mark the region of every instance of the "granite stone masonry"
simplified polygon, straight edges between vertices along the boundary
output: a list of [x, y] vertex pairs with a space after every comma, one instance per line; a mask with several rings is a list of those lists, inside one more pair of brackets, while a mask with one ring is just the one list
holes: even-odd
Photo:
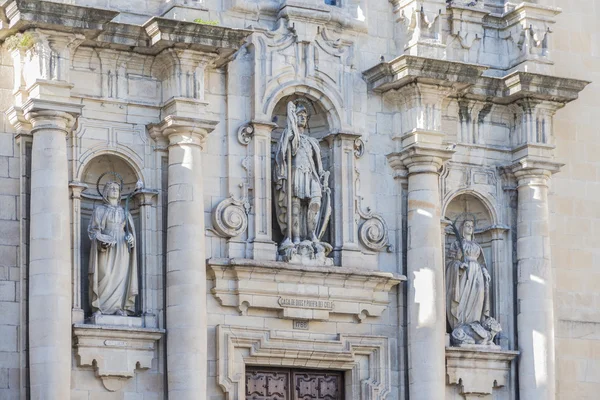
[[0, 261], [0, 399], [30, 400], [461, 400], [592, 400], [600, 393], [600, 136], [595, 119], [600, 99], [600, 5], [594, 0], [447, 0], [0, 0]]

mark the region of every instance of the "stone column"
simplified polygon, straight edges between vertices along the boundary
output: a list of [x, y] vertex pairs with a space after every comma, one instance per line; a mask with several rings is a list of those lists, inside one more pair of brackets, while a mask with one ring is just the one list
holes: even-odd
[[518, 183], [517, 250], [518, 273], [517, 278], [517, 321], [518, 345], [520, 353], [519, 362], [519, 391], [521, 400], [545, 399], [550, 400], [555, 399], [555, 365], [553, 291], [549, 232], [548, 183], [551, 174], [558, 171], [559, 165], [548, 162], [543, 163], [526, 161], [521, 161], [512, 168]]
[[66, 136], [72, 129], [75, 119], [71, 113], [33, 107], [33, 103], [29, 102], [24, 107], [26, 117], [31, 123], [33, 136], [31, 169], [30, 242], [29, 287], [29, 350], [31, 399], [61, 400], [70, 398], [71, 344], [71, 266], [69, 184]]
[[169, 142], [168, 155], [168, 204], [166, 286], [167, 368], [168, 392], [169, 398], [185, 400], [204, 398], [207, 392], [207, 329], [204, 203], [203, 196], [202, 149], [205, 138], [214, 128], [215, 123], [189, 118], [168, 116], [160, 124], [150, 127], [151, 135], [155, 137], [162, 135], [166, 136]]
[[443, 150], [436, 146], [413, 145], [389, 157], [392, 166], [404, 165], [408, 171], [407, 232], [407, 262], [408, 296], [409, 396], [411, 400], [420, 400], [443, 399], [445, 395], [446, 378], [445, 367], [445, 341], [446, 325], [444, 291], [444, 272], [441, 224], [441, 210], [439, 184], [439, 172], [444, 162], [451, 157], [453, 151]]

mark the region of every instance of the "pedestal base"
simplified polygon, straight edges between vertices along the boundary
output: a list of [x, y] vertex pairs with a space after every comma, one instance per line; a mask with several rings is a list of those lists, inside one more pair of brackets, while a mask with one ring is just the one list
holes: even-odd
[[115, 315], [109, 315], [93, 314], [89, 321], [91, 325], [104, 325], [141, 328], [143, 326], [143, 322], [142, 318], [138, 317], [123, 316]]
[[[121, 389], [129, 378], [133, 377], [136, 369], [147, 369], [151, 367], [151, 362], [155, 355], [156, 343], [164, 336], [164, 330], [143, 328], [121, 327], [106, 325], [74, 324], [73, 331], [77, 359], [80, 366], [95, 366], [96, 374], [102, 381], [106, 389], [110, 391], [116, 391]], [[104, 316], [127, 319], [133, 317]]]
[[456, 384], [461, 386], [461, 393], [465, 399], [480, 398], [491, 398], [494, 387], [501, 387], [505, 385], [508, 379], [510, 371], [510, 365], [512, 361], [519, 353], [518, 351], [509, 351], [492, 349], [497, 346], [481, 345], [463, 345], [463, 347], [446, 347], [446, 370], [449, 384]]

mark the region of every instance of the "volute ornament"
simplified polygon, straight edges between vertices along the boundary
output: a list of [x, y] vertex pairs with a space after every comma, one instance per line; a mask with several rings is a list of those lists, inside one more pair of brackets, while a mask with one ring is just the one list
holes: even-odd
[[247, 212], [248, 204], [240, 200], [236, 200], [232, 195], [220, 202], [214, 209], [212, 213], [212, 221], [215, 231], [221, 236], [229, 238], [241, 235], [247, 229], [248, 223], [248, 219]]
[[383, 217], [378, 214], [372, 212], [370, 208], [367, 208], [366, 212], [361, 210], [360, 203], [357, 199], [358, 204], [357, 209], [359, 215], [364, 221], [359, 227], [358, 234], [360, 242], [370, 250], [377, 252], [385, 249], [389, 252], [393, 251], [393, 247], [389, 242], [388, 231], [388, 227]]

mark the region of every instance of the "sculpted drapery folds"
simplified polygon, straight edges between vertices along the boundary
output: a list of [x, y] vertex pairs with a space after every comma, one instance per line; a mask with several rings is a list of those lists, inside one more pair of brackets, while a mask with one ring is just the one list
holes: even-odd
[[121, 191], [121, 185], [114, 181], [109, 181], [104, 186], [102, 193], [104, 203], [95, 207], [88, 229], [91, 244], [89, 264], [90, 295], [93, 312], [108, 315], [129, 315], [135, 313], [135, 299], [138, 294], [138, 288], [135, 228], [131, 214], [120, 205]]
[[331, 212], [330, 197], [330, 190], [328, 186], [329, 172], [323, 169], [319, 144], [317, 140], [305, 134], [308, 124], [308, 111], [304, 105], [289, 102], [287, 106], [287, 124], [276, 147], [274, 158], [273, 176], [275, 195], [275, 204], [277, 220], [284, 238], [279, 250], [280, 257], [285, 261], [289, 261], [297, 254], [313, 259], [321, 258], [323, 262], [325, 257], [331, 250], [331, 246], [320, 241], [326, 229]]
[[449, 250], [446, 274], [446, 308], [448, 322], [452, 331], [451, 341], [454, 345], [469, 344], [493, 344], [494, 336], [501, 330], [499, 324], [490, 315], [490, 287], [491, 277], [485, 265], [483, 250], [473, 237], [474, 233], [474, 220], [466, 219], [463, 223], [460, 232], [456, 231], [457, 240], [453, 242]]

